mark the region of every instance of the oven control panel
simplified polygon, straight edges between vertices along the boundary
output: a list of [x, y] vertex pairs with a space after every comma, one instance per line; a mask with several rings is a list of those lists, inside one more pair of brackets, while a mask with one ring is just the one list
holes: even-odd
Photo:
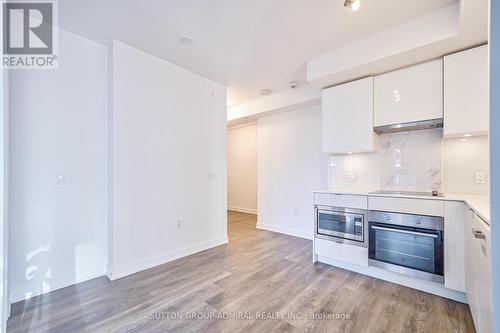
[[373, 211], [369, 211], [369, 221], [371, 222], [382, 223], [412, 227], [418, 228], [440, 230], [444, 230], [444, 218], [440, 217], [409, 214], [390, 212]]

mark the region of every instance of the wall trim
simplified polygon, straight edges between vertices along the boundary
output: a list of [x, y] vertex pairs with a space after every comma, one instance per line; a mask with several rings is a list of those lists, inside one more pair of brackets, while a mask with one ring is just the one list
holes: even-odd
[[68, 273], [61, 274], [45, 280], [28, 283], [18, 286], [11, 286], [9, 294], [9, 302], [12, 304], [20, 301], [25, 300], [50, 292], [83, 282], [106, 275], [106, 265], [99, 266], [81, 269]]
[[311, 240], [313, 239], [313, 235], [311, 233], [298, 229], [279, 226], [268, 224], [261, 223], [257, 223], [256, 227], [259, 229], [270, 231], [297, 237], [306, 239]]
[[222, 245], [227, 244], [229, 241], [227, 235], [207, 241], [191, 245], [183, 248], [170, 251], [163, 254], [138, 261], [132, 263], [110, 268], [109, 272], [107, 274], [108, 278], [113, 281], [132, 274], [170, 262], [187, 256], [213, 248]]
[[257, 209], [243, 208], [242, 207], [228, 206], [227, 210], [232, 211], [246, 213], [250, 214], [257, 215]]

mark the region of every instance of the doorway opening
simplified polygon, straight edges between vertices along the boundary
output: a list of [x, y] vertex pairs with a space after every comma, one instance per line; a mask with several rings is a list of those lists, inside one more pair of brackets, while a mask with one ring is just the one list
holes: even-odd
[[257, 122], [252, 122], [234, 126], [229, 126], [227, 134], [228, 154], [228, 187], [227, 191], [228, 213], [228, 232], [230, 240], [238, 235], [238, 230], [251, 228], [255, 229], [257, 221]]

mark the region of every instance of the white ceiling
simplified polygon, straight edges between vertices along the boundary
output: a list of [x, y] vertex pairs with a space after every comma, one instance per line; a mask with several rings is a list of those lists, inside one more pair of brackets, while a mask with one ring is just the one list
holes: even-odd
[[[237, 104], [258, 98], [258, 90], [268, 88], [276, 92], [288, 89], [289, 81], [296, 80], [305, 85], [306, 77], [306, 60], [429, 13], [458, 0], [361, 0], [361, 8], [357, 13], [343, 8], [343, 0], [125, 0], [59, 0], [59, 24], [63, 28], [97, 41], [106, 43], [115, 38], [145, 51], [228, 86], [231, 99]], [[182, 45], [177, 38], [185, 33], [194, 39], [190, 46]]]

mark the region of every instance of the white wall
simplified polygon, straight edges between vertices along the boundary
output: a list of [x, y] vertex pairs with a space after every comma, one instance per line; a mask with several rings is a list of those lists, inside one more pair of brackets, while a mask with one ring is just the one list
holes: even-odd
[[[54, 70], [25, 70], [11, 71], [10, 82], [11, 154], [11, 210], [9, 268], [10, 298], [14, 301], [105, 274], [106, 254], [105, 179], [106, 81], [106, 47], [65, 31], [59, 31], [59, 68]], [[58, 184], [58, 175], [64, 175], [65, 181]]]
[[112, 251], [108, 275], [114, 279], [196, 252], [227, 242], [226, 214], [227, 196], [226, 88], [220, 85], [125, 44], [115, 41], [113, 45], [113, 98], [111, 163], [113, 197], [112, 204]]
[[227, 119], [230, 125], [235, 125], [242, 121], [246, 121], [250, 118], [262, 117], [286, 111], [294, 110], [300, 108], [305, 108], [310, 106], [319, 104], [321, 100], [321, 90], [316, 85], [303, 85], [298, 89], [282, 91], [265, 96], [252, 101], [234, 106], [229, 108], [227, 114]]
[[233, 127], [228, 129], [228, 209], [233, 210], [257, 214], [257, 127], [255, 123], [249, 125], [245, 125]]
[[[489, 195], [489, 144], [488, 136], [478, 136], [480, 137], [461, 138], [447, 139], [443, 141], [443, 171], [444, 191], [447, 193], [461, 193], [485, 195]], [[474, 173], [478, 171], [483, 171], [487, 173], [487, 184], [475, 184]]]
[[327, 165], [328, 157], [320, 153], [321, 139], [320, 106], [313, 106], [306, 108], [287, 112], [258, 119], [257, 130], [258, 192], [258, 227], [270, 230], [307, 238], [313, 238], [313, 226], [314, 208], [313, 191], [327, 187]]

